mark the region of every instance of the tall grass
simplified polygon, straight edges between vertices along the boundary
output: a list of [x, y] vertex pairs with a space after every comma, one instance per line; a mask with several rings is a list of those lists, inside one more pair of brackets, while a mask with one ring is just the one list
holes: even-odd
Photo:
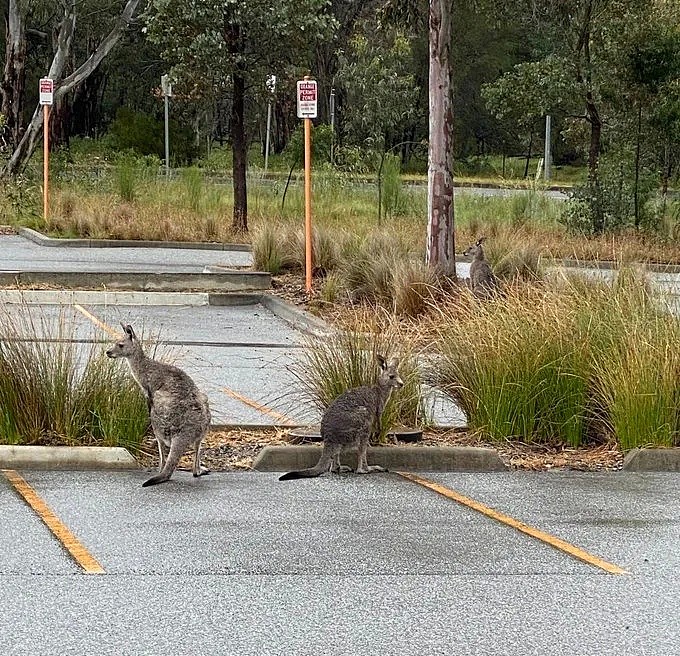
[[[415, 356], [406, 339], [400, 338], [396, 326], [386, 330], [361, 332], [346, 331], [336, 333], [329, 337], [310, 339], [302, 359], [292, 370], [301, 395], [323, 412], [336, 397], [350, 388], [375, 384], [379, 373], [378, 354], [388, 358], [396, 356], [400, 357], [399, 373], [404, 383], [403, 389], [393, 392], [384, 412], [380, 440], [384, 440], [389, 429], [398, 426], [421, 426], [428, 421], [421, 395], [421, 380]], [[357, 322], [365, 323], [365, 318], [357, 318]]]
[[89, 347], [74, 342], [74, 326], [61, 316], [56, 322], [35, 315], [31, 306], [21, 306], [20, 313], [0, 314], [0, 439], [9, 444], [119, 445], [138, 450], [148, 423], [146, 404], [133, 382], [111, 361], [104, 356], [102, 346], [95, 344]]
[[204, 194], [204, 178], [203, 173], [197, 166], [192, 166], [182, 170], [182, 179], [185, 189], [188, 205], [195, 213], [201, 211], [201, 201]]
[[665, 313], [640, 276], [625, 270], [613, 285], [577, 280], [562, 280], [559, 284], [516, 287], [503, 298], [482, 302], [465, 294], [441, 315], [438, 343], [443, 357], [432, 372], [433, 380], [459, 402], [471, 427], [495, 440], [513, 438], [528, 442], [567, 443], [574, 446], [591, 439], [616, 438], [624, 450], [640, 444], [675, 444], [680, 428], [680, 357], [677, 351], [680, 329], [677, 319]]

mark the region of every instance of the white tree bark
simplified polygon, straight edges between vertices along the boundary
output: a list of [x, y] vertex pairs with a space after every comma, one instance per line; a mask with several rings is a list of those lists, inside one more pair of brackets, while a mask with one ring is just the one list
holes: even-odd
[[5, 60], [2, 83], [2, 98], [1, 113], [6, 117], [6, 128], [12, 145], [16, 146], [19, 140], [21, 116], [25, 82], [25, 72], [26, 50], [25, 28], [21, 6], [19, 0], [9, 0], [7, 7]]
[[[71, 0], [60, 27], [55, 54], [47, 76], [55, 80], [54, 102], [58, 100], [71, 91], [96, 70], [100, 63], [111, 51], [132, 19], [140, 0], [128, 0], [119, 19], [109, 33], [85, 62], [66, 78], [61, 79], [66, 62], [71, 50], [71, 44], [76, 22], [76, 0]], [[21, 172], [30, 158], [42, 134], [43, 125], [43, 112], [38, 104], [21, 141], [0, 173], [0, 178]]]
[[449, 0], [430, 0], [429, 7], [429, 141], [428, 164], [428, 224], [426, 258], [430, 267], [438, 269], [448, 275], [455, 277], [454, 212], [453, 191], [453, 107], [451, 89], [451, 67], [450, 56], [451, 34], [451, 9]]

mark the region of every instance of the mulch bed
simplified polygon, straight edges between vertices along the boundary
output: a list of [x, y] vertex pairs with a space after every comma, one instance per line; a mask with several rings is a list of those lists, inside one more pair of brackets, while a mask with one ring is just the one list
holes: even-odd
[[[547, 471], [555, 469], [564, 469], [595, 472], [620, 470], [623, 462], [623, 455], [615, 443], [579, 448], [539, 445], [527, 445], [510, 441], [498, 444], [494, 444], [480, 440], [478, 436], [457, 430], [428, 431], [420, 442], [407, 444], [410, 446], [477, 446], [495, 448], [503, 461], [511, 470]], [[283, 445], [299, 442], [287, 434], [291, 431], [277, 428], [253, 430], [235, 428], [230, 430], [211, 432], [204, 442], [202, 459], [204, 465], [213, 471], [226, 471], [251, 470], [253, 461], [261, 449], [268, 445]], [[144, 444], [144, 452], [137, 457], [143, 467], [152, 468], [157, 466], [157, 448], [153, 439], [148, 438]], [[180, 462], [179, 469], [191, 470], [192, 454], [186, 454]], [[400, 448], [397, 442], [393, 448]]]

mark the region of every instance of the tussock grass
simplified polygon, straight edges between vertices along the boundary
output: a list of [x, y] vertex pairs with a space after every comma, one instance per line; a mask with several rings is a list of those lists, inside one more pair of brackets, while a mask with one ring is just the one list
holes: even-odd
[[[379, 374], [378, 354], [388, 358], [396, 356], [400, 357], [399, 371], [404, 384], [403, 388], [393, 392], [383, 415], [381, 441], [385, 439], [388, 430], [397, 426], [421, 426], [427, 422], [421, 395], [421, 378], [416, 363], [416, 356], [408, 340], [401, 336], [397, 325], [393, 323], [389, 328], [379, 327], [373, 322], [373, 330], [364, 332], [342, 331], [322, 339], [316, 338], [308, 340], [302, 361], [292, 369], [302, 395], [317, 407], [322, 412], [335, 398], [349, 388], [374, 384]], [[356, 317], [356, 323], [366, 326], [371, 320], [365, 315]]]
[[470, 427], [495, 440], [513, 438], [527, 442], [566, 443], [575, 446], [587, 440], [616, 438], [624, 450], [640, 444], [676, 444], [680, 425], [678, 336], [680, 329], [677, 319], [666, 313], [639, 275], [625, 268], [613, 285], [568, 278], [546, 285], [519, 285], [508, 290], [506, 297], [484, 302], [462, 293], [455, 304], [443, 311], [439, 321], [438, 347], [442, 358], [432, 370], [433, 381], [455, 398], [467, 415]]
[[96, 344], [89, 347], [73, 342], [75, 327], [61, 316], [56, 322], [34, 314], [30, 306], [23, 306], [19, 314], [0, 313], [0, 439], [11, 444], [120, 445], [135, 450], [139, 448], [148, 423], [146, 404], [131, 378], [104, 355], [102, 345]]

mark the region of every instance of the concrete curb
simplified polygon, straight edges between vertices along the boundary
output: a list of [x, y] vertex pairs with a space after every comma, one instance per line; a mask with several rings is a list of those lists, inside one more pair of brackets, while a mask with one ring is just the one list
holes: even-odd
[[313, 335], [320, 336], [326, 335], [334, 331], [325, 321], [308, 312], [286, 302], [270, 294], [262, 294], [259, 300], [260, 304], [277, 316], [299, 330]]
[[201, 242], [160, 241], [101, 239], [84, 239], [80, 238], [68, 239], [49, 237], [35, 230], [28, 228], [19, 228], [18, 234], [23, 237], [42, 246], [51, 247], [94, 248], [157, 248], [180, 249], [234, 251], [251, 252], [253, 248], [248, 244]]
[[140, 469], [139, 465], [132, 455], [123, 447], [91, 447], [0, 445], [0, 468], [10, 469], [69, 470], [123, 470]]
[[271, 288], [271, 275], [266, 272], [244, 271], [234, 271], [222, 273], [187, 273], [121, 272], [69, 272], [22, 271], [0, 273], [0, 286], [9, 287], [28, 287], [32, 285], [52, 285], [64, 289], [90, 288], [95, 289], [143, 291], [196, 291], [200, 292], [261, 291]]
[[680, 448], [637, 448], [628, 452], [624, 457], [623, 468], [624, 471], [642, 472], [680, 472]]
[[[475, 447], [425, 447], [390, 446], [386, 447], [368, 447], [368, 464], [377, 464], [391, 470], [442, 472], [491, 472], [504, 471], [508, 469], [494, 449]], [[297, 470], [314, 466], [321, 455], [321, 446], [311, 445], [299, 446], [267, 446], [262, 449], [253, 463], [253, 469], [264, 472], [276, 472]], [[340, 458], [343, 463], [355, 469], [357, 463], [355, 450], [350, 450]]]

